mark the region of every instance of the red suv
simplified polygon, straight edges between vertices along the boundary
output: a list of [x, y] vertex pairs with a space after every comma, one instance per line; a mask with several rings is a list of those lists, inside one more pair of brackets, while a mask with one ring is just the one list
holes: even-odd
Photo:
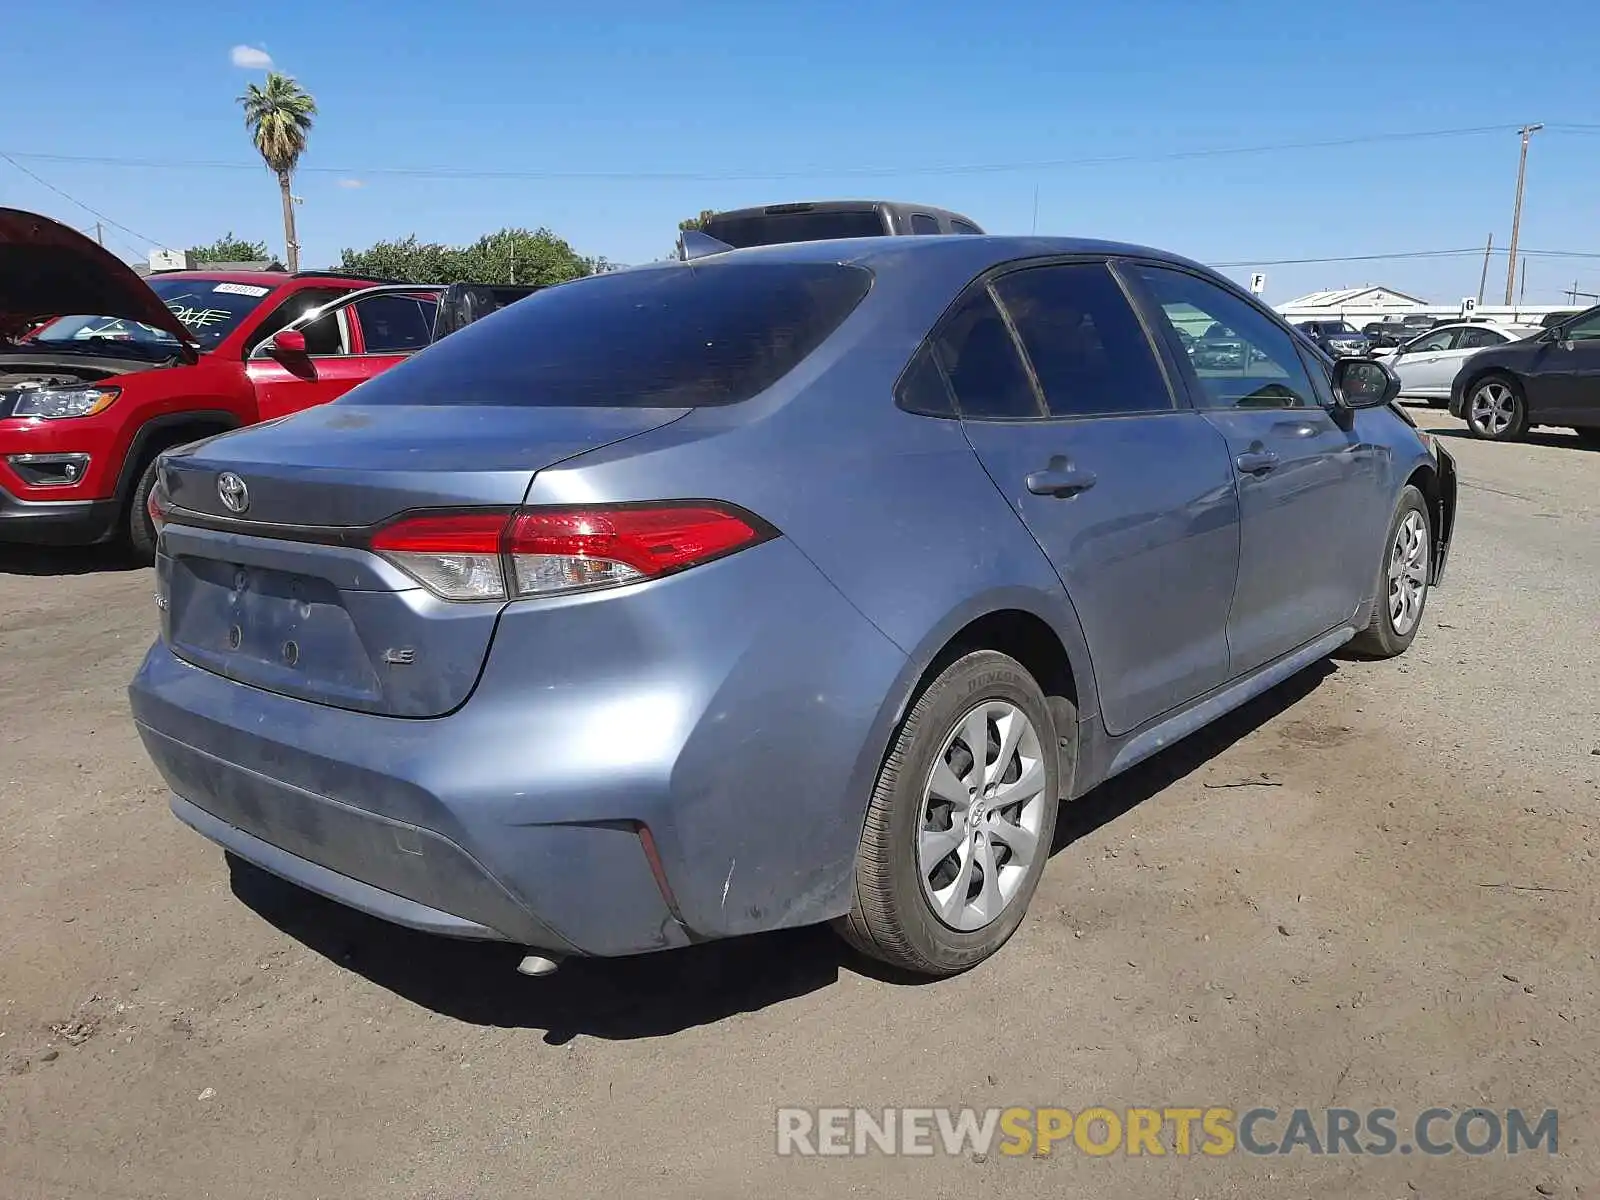
[[[374, 285], [372, 280], [335, 273], [168, 272], [145, 279], [87, 237], [39, 215], [0, 208], [0, 540], [79, 545], [120, 539], [145, 559], [153, 555], [154, 535], [145, 506], [157, 456], [166, 449], [334, 399], [457, 327], [496, 308], [509, 290], [460, 285]], [[38, 328], [40, 317], [68, 314]]]

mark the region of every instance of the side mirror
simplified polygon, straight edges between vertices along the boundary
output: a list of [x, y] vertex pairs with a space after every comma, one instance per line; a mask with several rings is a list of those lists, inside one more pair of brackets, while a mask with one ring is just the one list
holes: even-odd
[[1337, 407], [1348, 410], [1357, 410], [1385, 406], [1398, 396], [1401, 383], [1399, 376], [1384, 362], [1373, 359], [1343, 358], [1336, 362], [1333, 373], [1333, 385]]
[[307, 345], [304, 333], [298, 330], [283, 329], [274, 334], [272, 338], [272, 347], [275, 352], [293, 355], [305, 355], [307, 351]]

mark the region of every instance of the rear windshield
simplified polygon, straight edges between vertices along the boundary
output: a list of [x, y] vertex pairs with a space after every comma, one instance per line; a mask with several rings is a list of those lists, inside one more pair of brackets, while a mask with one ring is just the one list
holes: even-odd
[[882, 236], [887, 233], [881, 215], [875, 210], [852, 211], [811, 211], [743, 216], [712, 217], [703, 227], [703, 233], [737, 248], [794, 242]]
[[339, 402], [364, 405], [470, 405], [632, 407], [706, 407], [737, 403], [760, 393], [801, 362], [848, 316], [869, 290], [873, 276], [862, 268], [831, 263], [723, 263], [613, 272], [549, 288], [467, 327], [354, 390]]

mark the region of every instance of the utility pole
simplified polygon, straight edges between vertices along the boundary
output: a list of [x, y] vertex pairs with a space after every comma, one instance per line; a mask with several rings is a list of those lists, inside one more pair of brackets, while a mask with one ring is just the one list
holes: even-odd
[[1525, 303], [1527, 263], [1525, 258], [1521, 266], [1521, 281], [1518, 304], [1519, 310]]
[[1477, 297], [1478, 304], [1481, 308], [1483, 302], [1490, 259], [1492, 252], [1493, 238], [1491, 232], [1488, 238]]
[[1527, 154], [1531, 135], [1544, 127], [1542, 123], [1526, 125], [1520, 129], [1521, 145], [1513, 219], [1509, 249], [1508, 271], [1505, 295], [1505, 302], [1508, 306], [1512, 304], [1516, 275], [1517, 253]]
[[103, 230], [101, 222], [97, 221], [95, 224], [96, 238], [99, 245], [104, 246]]

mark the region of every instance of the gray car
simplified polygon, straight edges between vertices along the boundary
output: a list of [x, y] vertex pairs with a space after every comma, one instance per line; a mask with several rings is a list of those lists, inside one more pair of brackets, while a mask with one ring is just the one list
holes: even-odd
[[[524, 970], [548, 970], [566, 954], [621, 955], [830, 920], [865, 953], [930, 976], [967, 969], [998, 949], [1018, 925], [1047, 864], [1060, 800], [1071, 800], [1342, 646], [1385, 657], [1407, 649], [1447, 558], [1457, 495], [1453, 462], [1390, 403], [1398, 381], [1379, 362], [1325, 360], [1250, 296], [1203, 266], [1146, 248], [1077, 240], [971, 236], [814, 242], [750, 249], [593, 277], [546, 290], [466, 328], [329, 405], [169, 453], [151, 504], [161, 529], [156, 601], [162, 632], [130, 688], [136, 724], [183, 820], [239, 857], [340, 902], [412, 928], [527, 947]], [[1177, 331], [1219, 323], [1250, 351], [1236, 362], [1197, 365]]]

